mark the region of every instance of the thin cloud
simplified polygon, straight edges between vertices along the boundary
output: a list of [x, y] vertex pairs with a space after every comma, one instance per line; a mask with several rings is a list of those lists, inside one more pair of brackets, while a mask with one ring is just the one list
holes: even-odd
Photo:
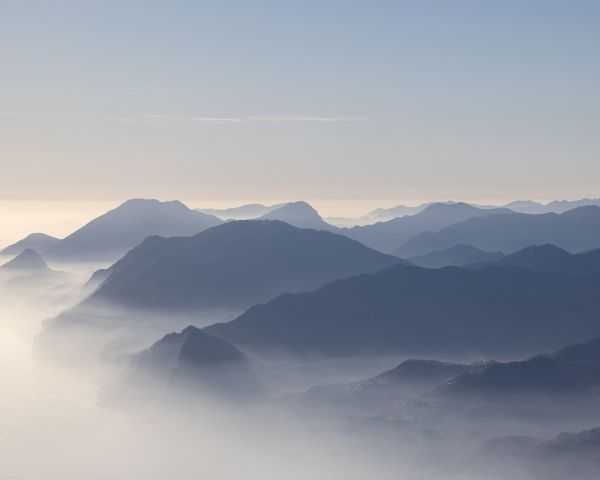
[[163, 124], [169, 125], [174, 124], [200, 125], [287, 125], [308, 123], [317, 124], [351, 123], [366, 122], [370, 120], [370, 117], [363, 115], [339, 116], [307, 115], [274, 114], [264, 115], [254, 115], [231, 117], [207, 116], [188, 116], [157, 114], [149, 114], [138, 116], [113, 118], [112, 120], [117, 122], [124, 123]]

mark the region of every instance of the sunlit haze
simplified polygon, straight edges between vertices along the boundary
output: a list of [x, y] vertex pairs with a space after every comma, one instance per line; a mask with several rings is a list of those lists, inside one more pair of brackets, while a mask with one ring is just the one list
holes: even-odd
[[600, 471], [600, 0], [300, 0], [0, 0], [0, 480], [599, 480]]

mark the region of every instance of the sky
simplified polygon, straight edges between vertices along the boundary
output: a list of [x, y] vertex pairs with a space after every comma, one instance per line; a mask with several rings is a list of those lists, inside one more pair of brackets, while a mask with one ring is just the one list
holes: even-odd
[[600, 196], [600, 2], [575, 0], [331, 1], [182, 1], [44, 1], [0, 1], [0, 213], [33, 206], [54, 225], [80, 222], [79, 212], [94, 213], [130, 197], [180, 199], [195, 207], [230, 206], [249, 201], [274, 202], [306, 198], [326, 215], [355, 215], [379, 206], [447, 199], [488, 202], [528, 198], [543, 200]]

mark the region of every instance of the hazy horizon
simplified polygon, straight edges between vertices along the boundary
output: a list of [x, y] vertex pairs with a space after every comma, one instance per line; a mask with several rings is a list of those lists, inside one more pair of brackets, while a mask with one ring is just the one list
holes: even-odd
[[499, 205], [518, 200], [530, 200], [545, 203], [555, 200], [578, 200], [582, 198], [596, 198], [600, 195], [560, 197], [474, 198], [447, 197], [417, 198], [411, 197], [405, 198], [337, 199], [333, 198], [309, 199], [302, 197], [273, 197], [234, 199], [185, 199], [174, 197], [134, 196], [112, 200], [95, 200], [91, 199], [77, 200], [0, 199], [0, 216], [3, 220], [3, 227], [0, 233], [0, 247], [4, 247], [33, 232], [41, 232], [61, 238], [71, 233], [94, 218], [103, 214], [131, 198], [154, 198], [162, 201], [177, 200], [181, 201], [191, 208], [207, 209], [211, 208], [224, 209], [252, 203], [259, 203], [270, 205], [300, 200], [308, 201], [323, 217], [340, 217], [357, 218], [377, 208], [389, 208], [399, 205], [414, 206], [427, 202], [455, 201], [485, 205]]
[[0, 0], [0, 480], [153, 480], [203, 478], [210, 480], [415, 480], [599, 480], [600, 467], [600, 0], [422, 1], [286, 0]]
[[[485, 6], [476, 2], [390, 2], [374, 7], [360, 2], [262, 2], [252, 5], [245, 2], [53, 2], [4, 2], [0, 27], [4, 67], [0, 88], [1, 168], [0, 187], [2, 198], [72, 201], [117, 201], [132, 197], [177, 198], [195, 206], [231, 205], [255, 200], [276, 201], [304, 198], [326, 215], [344, 215], [394, 203], [452, 199], [470, 201], [571, 198], [600, 195], [596, 184], [600, 174], [598, 127], [600, 68], [599, 4], [580, 0], [572, 2], [509, 1]], [[340, 207], [353, 198], [355, 207]]]

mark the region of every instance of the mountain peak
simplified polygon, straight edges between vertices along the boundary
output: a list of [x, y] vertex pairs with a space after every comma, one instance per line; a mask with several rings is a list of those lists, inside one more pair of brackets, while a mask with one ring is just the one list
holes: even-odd
[[59, 239], [40, 232], [36, 232], [28, 235], [24, 238], [13, 244], [8, 246], [1, 251], [0, 254], [5, 255], [18, 255], [24, 250], [28, 248], [41, 251], [52, 244], [59, 241]]
[[300, 228], [309, 228], [319, 230], [337, 230], [335, 227], [325, 222], [319, 214], [311, 205], [304, 201], [297, 201], [295, 202], [287, 203], [267, 213], [259, 218], [262, 220], [280, 220]]
[[292, 213], [299, 214], [312, 215], [321, 218], [317, 211], [311, 205], [304, 201], [297, 201], [288, 203], [282, 205], [272, 211], [265, 214], [260, 218], [265, 218], [272, 215], [277, 214], [288, 214]]
[[16, 257], [0, 267], [5, 270], [36, 272], [50, 270], [41, 255], [31, 248], [27, 248]]
[[179, 356], [179, 360], [194, 365], [202, 365], [202, 366], [234, 362], [244, 362], [245, 356], [234, 346], [225, 340], [207, 333], [191, 325], [182, 331], [186, 338], [182, 346]]
[[178, 200], [162, 201], [155, 199], [151, 199], [133, 198], [135, 199], [130, 199], [124, 202], [112, 211], [127, 210], [142, 210], [160, 208], [167, 208], [177, 210], [184, 210], [186, 211], [191, 210], [184, 204]]
[[575, 217], [584, 218], [588, 216], [597, 216], [600, 212], [600, 206], [594, 205], [585, 205], [583, 206], [579, 206], [575, 208], [565, 211], [562, 215], [569, 217]]
[[71, 261], [115, 260], [149, 236], [156, 235], [167, 237], [193, 235], [223, 222], [216, 217], [192, 210], [179, 201], [162, 202], [155, 199], [130, 199], [113, 209], [94, 219], [62, 240], [48, 247], [45, 251], [49, 258]]

